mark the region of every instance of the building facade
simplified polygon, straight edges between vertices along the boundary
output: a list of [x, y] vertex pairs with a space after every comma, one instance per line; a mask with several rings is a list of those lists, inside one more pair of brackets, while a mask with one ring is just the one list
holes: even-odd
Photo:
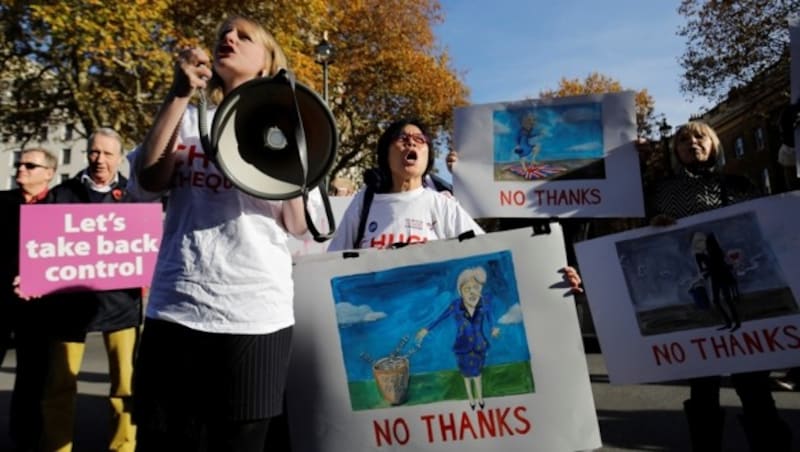
[[[10, 134], [0, 134], [0, 190], [12, 189], [17, 187], [15, 179], [16, 171], [14, 164], [19, 161], [21, 151], [28, 148], [39, 147], [51, 151], [58, 161], [58, 168], [51, 184], [54, 186], [74, 176], [87, 166], [87, 139], [77, 133], [73, 124], [68, 123], [43, 127], [25, 142]], [[127, 177], [129, 173], [129, 164], [125, 158], [119, 172]]]
[[726, 172], [746, 175], [766, 193], [779, 193], [789, 189], [789, 183], [784, 176], [784, 171], [778, 162], [778, 151], [782, 145], [780, 137], [779, 120], [781, 112], [790, 104], [790, 75], [788, 65], [784, 62], [779, 62], [746, 86], [731, 91], [726, 99], [697, 118], [706, 122], [714, 128], [719, 136], [724, 153], [724, 168]]

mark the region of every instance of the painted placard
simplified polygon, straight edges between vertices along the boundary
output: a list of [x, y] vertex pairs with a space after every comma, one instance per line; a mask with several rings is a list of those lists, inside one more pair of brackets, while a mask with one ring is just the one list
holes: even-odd
[[639, 162], [634, 143], [636, 135], [634, 92], [616, 93], [477, 105], [457, 109], [455, 113], [455, 148], [459, 154], [459, 160], [453, 171], [454, 190], [463, 206], [474, 217], [638, 217], [644, 214]]
[[644, 228], [578, 243], [576, 251], [595, 326], [612, 383], [641, 383], [769, 369], [789, 368], [800, 364], [800, 280], [796, 277], [800, 262], [800, 232], [796, 207], [800, 201], [800, 192], [792, 192], [738, 204], [682, 219], [674, 226]]
[[295, 266], [296, 318], [287, 398], [293, 451], [352, 451], [405, 450], [448, 451], [527, 451], [583, 450], [601, 447], [600, 436], [574, 302], [558, 270], [567, 263], [560, 228], [555, 224], [551, 234], [533, 236], [530, 229], [491, 233], [463, 241], [441, 240], [394, 250], [370, 250], [299, 257]]
[[23, 295], [36, 296], [61, 291], [93, 291], [150, 286], [162, 234], [162, 212], [160, 203], [114, 203], [110, 204], [52, 204], [26, 205], [21, 207], [20, 236], [20, 289]]

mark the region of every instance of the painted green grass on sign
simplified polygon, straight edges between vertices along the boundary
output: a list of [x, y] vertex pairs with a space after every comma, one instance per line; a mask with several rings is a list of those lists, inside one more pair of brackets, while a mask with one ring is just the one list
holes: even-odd
[[[425, 404], [446, 400], [467, 400], [464, 379], [457, 370], [420, 374], [412, 374], [409, 379], [408, 397], [403, 406]], [[483, 369], [482, 377], [484, 398], [523, 394], [535, 392], [535, 386], [530, 369], [530, 362], [524, 362], [512, 363], [489, 366]], [[391, 407], [392, 405], [383, 399], [374, 380], [348, 382], [352, 408], [356, 411]]]

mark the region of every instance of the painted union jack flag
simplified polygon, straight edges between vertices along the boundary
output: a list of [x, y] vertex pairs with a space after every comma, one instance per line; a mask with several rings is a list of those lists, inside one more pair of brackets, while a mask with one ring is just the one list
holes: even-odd
[[557, 175], [566, 171], [566, 168], [554, 165], [546, 164], [529, 164], [524, 167], [521, 165], [513, 165], [506, 168], [507, 171], [520, 176], [527, 180], [542, 179]]

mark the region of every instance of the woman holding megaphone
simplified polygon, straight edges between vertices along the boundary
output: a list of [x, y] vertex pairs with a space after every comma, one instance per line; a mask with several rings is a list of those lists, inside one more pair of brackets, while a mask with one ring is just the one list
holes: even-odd
[[281, 413], [293, 325], [291, 259], [287, 244], [287, 234], [302, 235], [307, 231], [302, 198], [274, 202], [254, 197], [233, 186], [203, 151], [198, 130], [198, 109], [189, 103], [194, 92], [201, 89], [217, 105], [226, 94], [251, 79], [272, 76], [287, 67], [287, 59], [275, 39], [257, 23], [242, 17], [230, 17], [219, 27], [212, 59], [200, 49], [185, 50], [176, 59], [173, 84], [134, 160], [133, 190], [157, 198], [169, 191], [163, 237], [146, 312], [146, 320], [136, 366], [134, 389], [138, 450], [263, 451], [270, 419]]

